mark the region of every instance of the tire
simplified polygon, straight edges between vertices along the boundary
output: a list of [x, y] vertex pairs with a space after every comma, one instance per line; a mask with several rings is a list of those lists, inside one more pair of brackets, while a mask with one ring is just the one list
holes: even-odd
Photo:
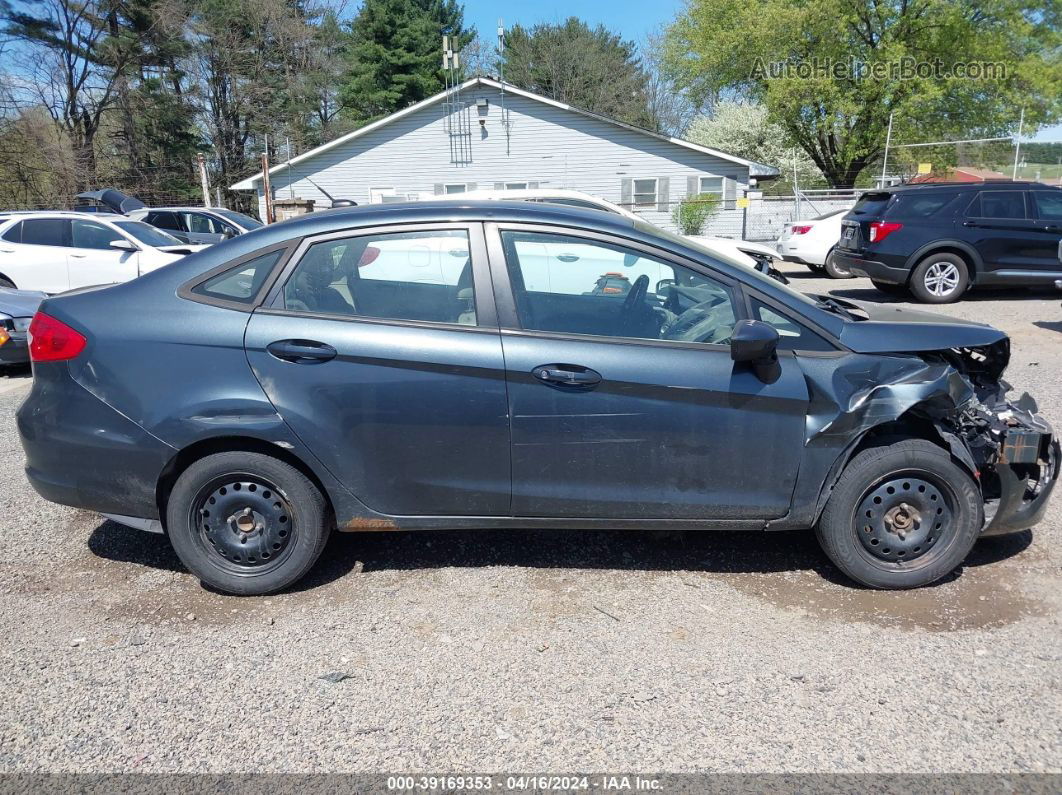
[[908, 589], [928, 585], [944, 577], [961, 564], [978, 538], [983, 522], [982, 496], [969, 474], [954, 463], [947, 452], [926, 440], [910, 439], [864, 450], [855, 456], [843, 471], [815, 528], [822, 550], [840, 570], [857, 582], [875, 589]]
[[15, 284], [5, 277], [0, 277], [0, 288], [4, 288], [15, 289]]
[[955, 302], [960, 298], [969, 286], [969, 272], [965, 261], [957, 255], [949, 253], [927, 255], [914, 269], [909, 284], [912, 293], [918, 301], [925, 303], [940, 304]]
[[329, 536], [328, 515], [324, 496], [305, 475], [287, 463], [259, 453], [231, 452], [209, 455], [193, 463], [179, 476], [167, 503], [167, 531], [175, 551], [185, 566], [205, 584], [225, 593], [240, 595], [261, 595], [283, 590], [303, 577], [318, 559]]
[[821, 275], [825, 273], [825, 269], [823, 265], [819, 264], [811, 263], [805, 263], [808, 268], [812, 273], [817, 275]]
[[878, 290], [889, 295], [898, 296], [906, 296], [909, 291], [906, 285], [888, 283], [872, 280], [872, 285]]
[[836, 247], [829, 250], [824, 262], [823, 269], [830, 278], [837, 279], [850, 279], [855, 277], [850, 270], [839, 265], [835, 260], [835, 256]]

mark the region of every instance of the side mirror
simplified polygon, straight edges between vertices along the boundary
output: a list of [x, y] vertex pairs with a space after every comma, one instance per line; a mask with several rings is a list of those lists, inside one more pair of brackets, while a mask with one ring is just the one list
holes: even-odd
[[735, 324], [730, 343], [732, 361], [750, 364], [758, 378], [765, 383], [774, 383], [781, 373], [777, 355], [779, 335], [776, 329], [764, 322], [753, 320], [740, 320]]
[[140, 250], [140, 248], [132, 242], [125, 239], [110, 240], [109, 246], [115, 249], [127, 252], [136, 252]]

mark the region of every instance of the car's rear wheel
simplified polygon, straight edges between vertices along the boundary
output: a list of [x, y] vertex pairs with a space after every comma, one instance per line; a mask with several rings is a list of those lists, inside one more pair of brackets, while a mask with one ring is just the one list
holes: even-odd
[[947, 575], [963, 562], [979, 535], [983, 520], [982, 498], [971, 476], [954, 463], [947, 452], [926, 440], [910, 439], [864, 450], [855, 456], [843, 472], [815, 529], [821, 546], [833, 563], [852, 579], [871, 588], [904, 589], [928, 585]]
[[829, 250], [825, 259], [823, 268], [827, 275], [835, 279], [849, 279], [854, 277], [850, 270], [839, 263], [836, 258], [836, 247]]
[[228, 452], [208, 456], [192, 464], [178, 478], [167, 504], [167, 528], [170, 540], [183, 563], [206, 584], [224, 592], [241, 595], [267, 594], [283, 589], [303, 577], [320, 556], [329, 533], [326, 503], [321, 493], [305, 475], [285, 462], [258, 453]]
[[948, 253], [941, 253], [928, 255], [915, 268], [910, 279], [910, 290], [920, 302], [937, 304], [950, 303], [958, 300], [966, 290], [969, 284], [969, 274], [965, 261], [957, 255]]

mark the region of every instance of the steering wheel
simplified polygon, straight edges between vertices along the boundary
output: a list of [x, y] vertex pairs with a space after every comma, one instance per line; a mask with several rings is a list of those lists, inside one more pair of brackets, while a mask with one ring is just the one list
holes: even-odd
[[625, 329], [629, 326], [636, 308], [644, 305], [648, 291], [649, 279], [647, 275], [643, 274], [637, 278], [626, 296], [621, 308], [620, 313], [622, 327]]
[[733, 325], [733, 316], [726, 317], [720, 316], [716, 310], [723, 302], [714, 296], [689, 308], [671, 322], [662, 335], [664, 339], [723, 344], [729, 341]]

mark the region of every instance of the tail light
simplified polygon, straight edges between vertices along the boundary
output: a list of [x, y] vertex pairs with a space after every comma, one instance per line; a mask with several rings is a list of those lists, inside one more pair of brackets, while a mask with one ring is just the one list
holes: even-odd
[[0, 347], [1, 347], [10, 340], [10, 336], [6, 330], [0, 327]]
[[808, 232], [812, 229], [812, 225], [792, 225], [791, 230], [792, 234], [796, 235], [800, 235], [804, 234]]
[[64, 323], [38, 310], [29, 326], [30, 356], [33, 362], [58, 361], [73, 359], [83, 351], [87, 342], [84, 336]]
[[872, 222], [869, 226], [869, 242], [873, 243], [882, 241], [893, 232], [902, 228], [903, 224], [894, 222]]

